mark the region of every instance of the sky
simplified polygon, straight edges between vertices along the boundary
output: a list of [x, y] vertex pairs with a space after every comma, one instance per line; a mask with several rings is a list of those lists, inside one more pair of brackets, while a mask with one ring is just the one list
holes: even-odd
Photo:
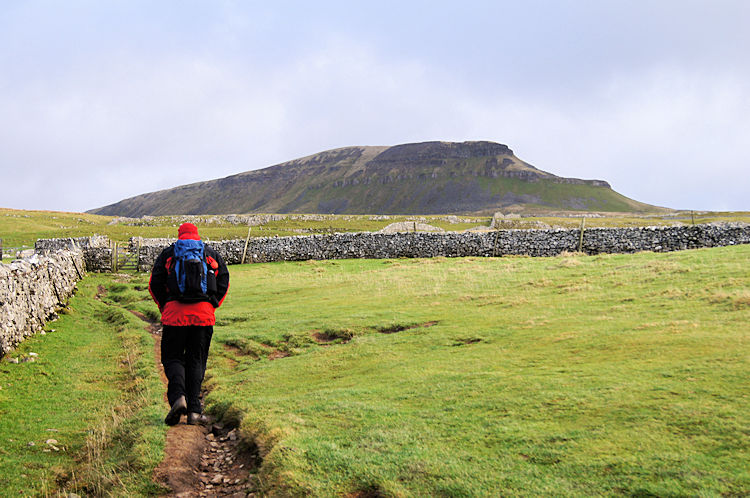
[[490, 140], [508, 145], [519, 158], [558, 176], [607, 180], [615, 190], [636, 200], [670, 208], [704, 210], [750, 210], [750, 2], [743, 0], [661, 0], [389, 1], [296, 1], [98, 0], [36, 1], [2, 0], [0, 10], [0, 207], [78, 212], [100, 207], [134, 195], [258, 169], [337, 147], [443, 141]]

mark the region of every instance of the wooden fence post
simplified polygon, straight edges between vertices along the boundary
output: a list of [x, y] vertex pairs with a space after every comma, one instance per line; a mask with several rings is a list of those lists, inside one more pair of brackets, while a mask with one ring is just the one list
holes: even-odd
[[253, 227], [249, 226], [248, 228], [248, 232], [244, 246], [242, 258], [240, 265], [245, 263], [246, 254], [250, 236], [251, 228]]
[[584, 232], [585, 228], [585, 217], [583, 217], [581, 221], [580, 232], [579, 243], [578, 252], [582, 252], [582, 248]]

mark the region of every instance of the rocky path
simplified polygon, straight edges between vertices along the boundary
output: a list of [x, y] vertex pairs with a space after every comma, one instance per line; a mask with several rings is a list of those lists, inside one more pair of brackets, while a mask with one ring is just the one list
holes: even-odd
[[[180, 423], [168, 429], [167, 433], [164, 460], [154, 471], [154, 480], [170, 489], [170, 496], [183, 498], [225, 496], [237, 498], [255, 497], [258, 482], [256, 474], [258, 459], [258, 453], [244, 449], [237, 428], [227, 427], [219, 423], [210, 423], [206, 426], [188, 425], [184, 415]], [[144, 316], [138, 313], [133, 313], [149, 324], [149, 330], [155, 340], [155, 356], [158, 369], [165, 387], [165, 415], [168, 410], [166, 399], [166, 380], [161, 363], [161, 328], [159, 324], [151, 322]]]

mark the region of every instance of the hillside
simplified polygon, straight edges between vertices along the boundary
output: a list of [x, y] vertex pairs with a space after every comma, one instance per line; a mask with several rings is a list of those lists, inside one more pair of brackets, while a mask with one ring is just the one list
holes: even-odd
[[619, 212], [650, 211], [658, 208], [635, 201], [613, 191], [607, 182], [559, 177], [536, 168], [518, 158], [506, 145], [490, 142], [426, 142], [385, 147], [347, 147], [323, 152], [259, 170], [245, 172], [220, 179], [191, 184], [141, 195], [90, 211], [95, 214], [125, 216], [179, 214], [268, 213], [398, 214], [471, 213], [488, 213], [504, 209], [540, 209]]

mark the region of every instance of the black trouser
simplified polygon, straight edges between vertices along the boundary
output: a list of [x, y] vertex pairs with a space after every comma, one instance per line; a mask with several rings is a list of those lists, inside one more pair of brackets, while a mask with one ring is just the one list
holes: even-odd
[[189, 412], [201, 413], [200, 392], [206, 368], [206, 363], [210, 344], [213, 332], [213, 326], [174, 326], [164, 325], [161, 344], [161, 359], [168, 382], [167, 397], [171, 407], [183, 394], [186, 398]]

